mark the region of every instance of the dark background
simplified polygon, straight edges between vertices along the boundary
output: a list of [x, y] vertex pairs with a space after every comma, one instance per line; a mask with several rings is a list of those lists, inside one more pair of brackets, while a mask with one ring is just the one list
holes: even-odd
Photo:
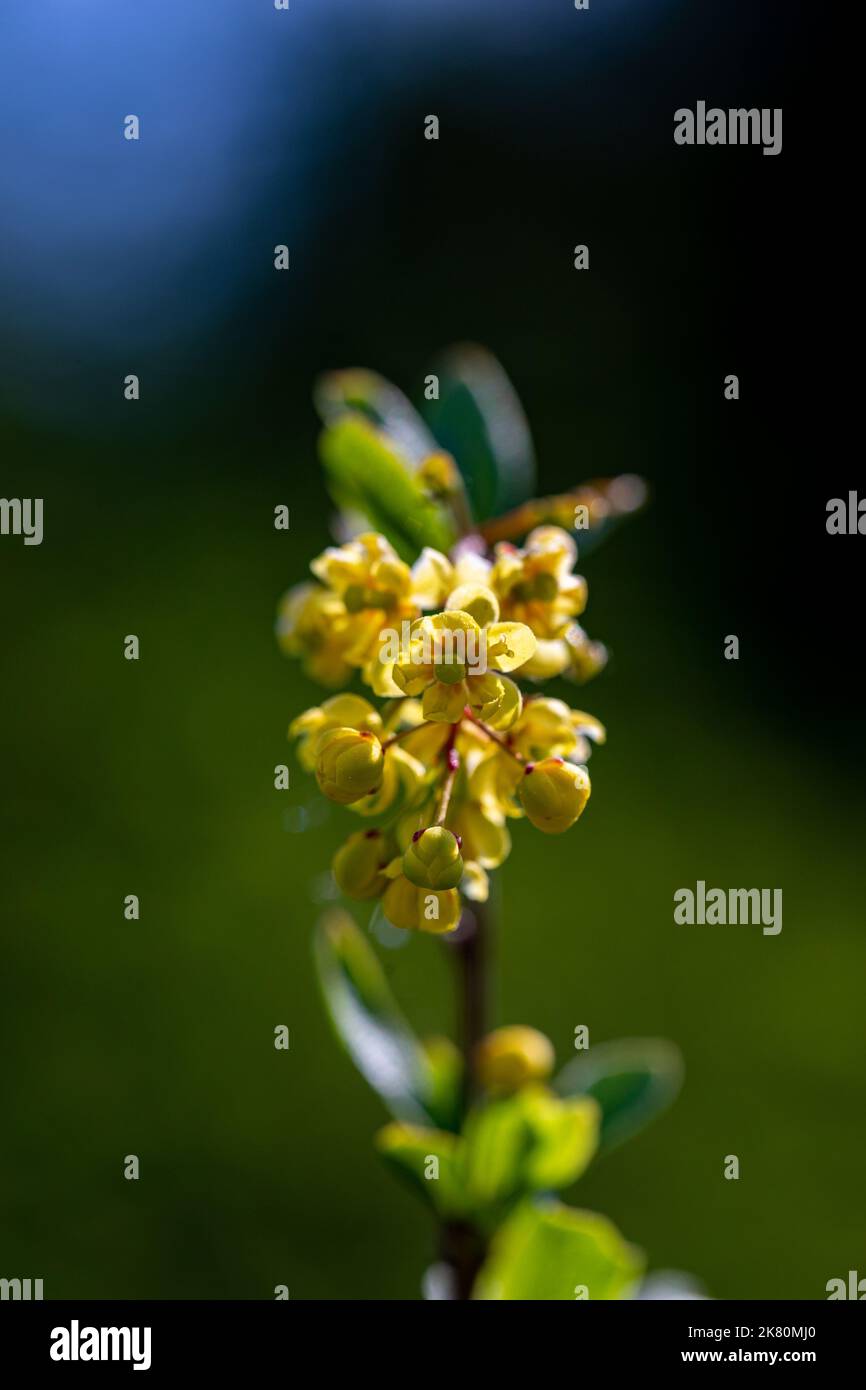
[[[590, 1170], [572, 1200], [610, 1215], [657, 1267], [692, 1270], [715, 1297], [823, 1297], [826, 1281], [864, 1262], [864, 1080], [860, 623], [862, 538], [826, 536], [826, 503], [863, 480], [853, 448], [839, 446], [835, 417], [846, 379], [826, 317], [846, 293], [829, 215], [828, 135], [815, 116], [813, 6], [595, 1], [581, 14], [563, 0], [329, 3], [104, 4], [12, 6], [2, 19], [2, 495], [45, 498], [44, 545], [0, 538], [3, 651], [3, 1132], [0, 1144], [0, 1274], [44, 1279], [47, 1297], [266, 1297], [282, 1282], [295, 1298], [412, 1297], [433, 1246], [426, 1217], [380, 1167], [369, 1140], [384, 1116], [328, 1033], [308, 948], [346, 816], [322, 806], [294, 764], [290, 793], [272, 790], [289, 718], [319, 696], [272, 640], [275, 603], [330, 537], [309, 392], [318, 371], [351, 364], [373, 367], [417, 397], [432, 356], [451, 341], [481, 341], [501, 358], [523, 400], [537, 445], [542, 492], [615, 471], [640, 471], [653, 485], [652, 507], [586, 562], [589, 631], [612, 647], [610, 669], [575, 700], [605, 720], [610, 743], [593, 758], [593, 804], [566, 847], [520, 826], [502, 878], [507, 911], [499, 953], [498, 1020], [543, 1027], [566, 1061], [576, 1023], [588, 1023], [592, 1039], [659, 1034], [676, 1040], [686, 1057], [686, 1086], [676, 1106], [649, 1131]], [[701, 877], [710, 885], [782, 887], [785, 929], [674, 927], [671, 895]], [[672, 112], [697, 103], [784, 108], [784, 149], [675, 147]], [[451, 1029], [447, 964], [433, 941], [384, 954], [394, 988], [420, 1032]], [[291, 505], [292, 531], [273, 531], [273, 507]], [[273, 271], [273, 246], [291, 246], [291, 272]], [[274, 1024], [290, 1025], [291, 1052], [273, 1051]], [[140, 1155], [141, 1181], [122, 1180], [124, 1154]], [[573, 271], [574, 244], [590, 245], [590, 273]], [[141, 637], [140, 663], [121, 659], [127, 632]], [[126, 373], [141, 375], [142, 400], [123, 401]], [[141, 141], [122, 140], [123, 116], [140, 115]], [[121, 902], [139, 893], [142, 921], [124, 922]], [[740, 635], [740, 662], [722, 660], [726, 634]], [[740, 1182], [721, 1178], [727, 1153], [740, 1155]], [[722, 399], [727, 373], [740, 375], [740, 402]], [[426, 114], [440, 116], [440, 141], [423, 140]]]

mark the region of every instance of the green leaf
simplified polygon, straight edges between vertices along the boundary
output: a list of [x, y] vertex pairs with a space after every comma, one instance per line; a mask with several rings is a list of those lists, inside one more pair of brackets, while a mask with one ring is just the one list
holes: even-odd
[[334, 501], [344, 510], [362, 513], [373, 528], [386, 536], [403, 559], [411, 563], [425, 545], [447, 552], [455, 538], [454, 527], [446, 510], [427, 495], [411, 470], [411, 463], [390, 437], [359, 414], [350, 413], [340, 417], [324, 430], [320, 438], [320, 452]]
[[527, 1096], [527, 1117], [533, 1132], [534, 1143], [525, 1163], [525, 1181], [531, 1189], [541, 1191], [554, 1191], [567, 1187], [583, 1173], [598, 1147], [601, 1112], [596, 1102], [589, 1097], [581, 1097], [563, 1102], [545, 1092]]
[[492, 1243], [490, 1254], [478, 1277], [473, 1297], [488, 1300], [570, 1300], [588, 1296], [590, 1300], [610, 1300], [627, 1296], [639, 1278], [644, 1266], [643, 1253], [626, 1242], [611, 1222], [597, 1214], [569, 1208], [555, 1201], [524, 1201], [498, 1231]]
[[469, 1111], [463, 1130], [463, 1143], [459, 1157], [460, 1175], [474, 1206], [482, 1208], [506, 1201], [523, 1189], [525, 1164], [534, 1142], [533, 1132], [528, 1122], [524, 1100], [520, 1093], [506, 1099], [489, 1101]]
[[320, 921], [315, 938], [315, 956], [321, 986], [334, 1028], [356, 1066], [398, 1119], [427, 1124], [435, 1118], [428, 1103], [433, 1093], [433, 1082], [427, 1057], [396, 1005], [376, 956], [348, 914], [336, 909]]
[[314, 388], [314, 402], [324, 424], [332, 424], [349, 412], [359, 413], [386, 432], [409, 461], [415, 466], [437, 449], [436, 440], [408, 398], [394, 384], [372, 371], [360, 367], [326, 373], [318, 379]]
[[433, 1036], [422, 1040], [421, 1044], [428, 1064], [430, 1075], [430, 1088], [426, 1103], [428, 1109], [439, 1125], [449, 1131], [458, 1132], [461, 1123], [463, 1062], [459, 1050], [450, 1039], [442, 1036]]
[[680, 1052], [672, 1043], [659, 1039], [627, 1039], [597, 1044], [568, 1063], [556, 1079], [555, 1086], [560, 1095], [589, 1095], [597, 1101], [602, 1111], [601, 1148], [609, 1149], [635, 1134], [672, 1103], [679, 1091], [683, 1078], [683, 1064]]
[[433, 367], [439, 379], [439, 400], [425, 402], [425, 415], [440, 445], [454, 456], [463, 474], [475, 518], [480, 521], [516, 506], [534, 494], [536, 475], [535, 455], [528, 424], [518, 397], [500, 362], [485, 349], [474, 345], [462, 345], [449, 350]]
[[456, 1171], [455, 1155], [460, 1142], [454, 1134], [443, 1131], [398, 1123], [391, 1123], [376, 1135], [376, 1147], [388, 1164], [441, 1215], [450, 1217], [465, 1214], [465, 1207], [461, 1186]]
[[527, 1192], [556, 1190], [570, 1185], [584, 1171], [597, 1147], [600, 1113], [597, 1103], [587, 1097], [564, 1102], [541, 1086], [527, 1086], [511, 1097], [487, 1102], [471, 1110], [463, 1130], [464, 1144], [459, 1156], [459, 1171], [473, 1202], [479, 1209], [504, 1203]]

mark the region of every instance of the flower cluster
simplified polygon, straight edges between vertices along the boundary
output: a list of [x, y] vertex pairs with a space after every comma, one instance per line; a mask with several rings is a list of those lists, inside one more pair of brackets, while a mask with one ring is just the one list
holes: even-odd
[[[587, 604], [587, 582], [573, 571], [578, 552], [569, 533], [555, 526], [540, 526], [530, 533], [522, 547], [500, 541], [488, 555], [473, 538], [457, 545], [450, 557], [427, 547], [410, 567], [380, 534], [367, 533], [316, 558], [311, 567], [317, 582], [296, 587], [283, 599], [277, 624], [280, 642], [321, 683], [340, 689], [357, 676], [383, 704], [345, 690], [299, 716], [290, 727], [302, 766], [314, 773], [323, 795], [362, 816], [368, 826], [351, 834], [336, 854], [332, 869], [341, 892], [356, 900], [381, 899], [384, 915], [396, 927], [446, 933], [459, 925], [462, 897], [482, 902], [488, 894], [488, 871], [501, 865], [511, 849], [508, 821], [524, 816], [541, 831], [558, 835], [580, 817], [591, 791], [586, 765], [591, 743], [604, 741], [604, 729], [596, 719], [534, 689], [539, 682], [560, 674], [582, 682], [602, 668], [607, 654], [575, 621]], [[528, 694], [517, 681], [530, 682]]]
[[[436, 405], [418, 415], [397, 387], [363, 368], [329, 374], [316, 385], [316, 402], [325, 425], [319, 448], [344, 543], [331, 546], [311, 564], [313, 579], [290, 590], [279, 607], [279, 642], [329, 694], [290, 725], [299, 760], [325, 796], [359, 818], [333, 858], [333, 878], [344, 897], [369, 904], [396, 928], [433, 933], [453, 933], [462, 1000], [459, 1047], [445, 1037], [417, 1038], [394, 997], [377, 954], [345, 908], [330, 907], [316, 929], [315, 962], [331, 1022], [355, 1064], [393, 1117], [377, 1136], [379, 1154], [427, 1203], [438, 1223], [438, 1260], [424, 1279], [427, 1297], [498, 1299], [618, 1298], [632, 1296], [644, 1259], [605, 1218], [556, 1201], [606, 1145], [639, 1127], [674, 1096], [682, 1069], [678, 1058], [652, 1040], [594, 1045], [590, 1062], [577, 1054], [556, 1074], [553, 1042], [529, 1026], [488, 1026], [490, 911], [462, 909], [487, 899], [490, 874], [510, 855], [512, 823], [523, 817], [545, 834], [562, 834], [578, 820], [590, 796], [589, 754], [606, 735], [599, 721], [542, 688], [551, 679], [584, 683], [604, 666], [608, 653], [581, 626], [588, 596], [572, 534], [586, 531], [591, 546], [644, 503], [647, 488], [637, 478], [598, 479], [556, 496], [533, 497], [535, 467], [529, 431], [507, 376], [484, 349], [465, 345], [443, 356]], [[359, 516], [373, 529], [355, 534]]]

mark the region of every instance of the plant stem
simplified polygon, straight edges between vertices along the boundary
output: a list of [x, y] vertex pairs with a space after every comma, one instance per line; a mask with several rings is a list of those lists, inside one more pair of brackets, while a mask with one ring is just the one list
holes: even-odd
[[552, 524], [570, 529], [574, 526], [576, 508], [581, 505], [587, 508], [590, 530], [609, 520], [629, 515], [641, 509], [647, 501], [647, 484], [636, 475], [621, 475], [617, 477], [598, 479], [575, 488], [566, 493], [531, 500], [500, 516], [481, 524], [477, 529], [488, 545], [505, 540], [515, 540], [541, 524]]
[[[456, 937], [450, 947], [454, 954], [457, 982], [458, 1039], [463, 1061], [460, 1112], [461, 1126], [479, 1091], [476, 1069], [477, 1046], [488, 1030], [490, 975], [491, 916], [487, 903], [474, 903], [465, 908]], [[440, 1258], [452, 1271], [454, 1299], [470, 1300], [475, 1281], [487, 1254], [485, 1237], [472, 1223], [464, 1221], [443, 1222], [440, 1232]], [[451, 727], [443, 752], [446, 770], [437, 811], [436, 824], [445, 824], [460, 761], [455, 745], [462, 720], [458, 720]]]
[[[464, 913], [458, 939], [453, 946], [457, 976], [458, 1032], [459, 1044], [463, 1059], [463, 1088], [461, 1110], [461, 1122], [479, 1092], [476, 1070], [477, 1046], [488, 1030], [491, 983], [491, 954], [492, 916], [488, 903], [473, 903]], [[440, 1250], [441, 1259], [451, 1267], [454, 1281], [454, 1298], [467, 1301], [486, 1255], [486, 1241], [479, 1230], [467, 1222], [444, 1223], [441, 1233]]]
[[460, 725], [459, 721], [452, 725], [443, 751], [446, 773], [444, 778], [436, 815], [435, 824], [440, 826], [445, 824], [455, 781], [460, 765], [460, 758], [454, 745]]
[[466, 1221], [450, 1221], [441, 1227], [439, 1252], [441, 1261], [451, 1269], [453, 1279], [453, 1300], [466, 1301], [471, 1299], [473, 1286], [485, 1259], [486, 1247], [484, 1239], [478, 1230]]
[[446, 820], [457, 769], [448, 770], [444, 780], [436, 816], [434, 823], [438, 826], [444, 825]]
[[485, 903], [474, 903], [464, 915], [460, 940], [457, 944], [459, 981], [459, 1035], [464, 1064], [463, 1097], [462, 1106], [464, 1114], [476, 1097], [478, 1090], [475, 1061], [477, 1046], [488, 1031], [491, 929], [489, 905]]

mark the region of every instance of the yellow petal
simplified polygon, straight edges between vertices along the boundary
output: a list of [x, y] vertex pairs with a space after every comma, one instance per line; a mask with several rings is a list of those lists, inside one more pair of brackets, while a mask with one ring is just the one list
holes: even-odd
[[467, 702], [467, 686], [465, 681], [449, 685], [434, 680], [424, 691], [422, 706], [425, 719], [437, 722], [455, 723], [459, 720]]
[[296, 717], [289, 725], [289, 737], [309, 736], [313, 733], [319, 731], [325, 722], [325, 716], [320, 706], [316, 706], [306, 710]]
[[[388, 922], [397, 928], [411, 930], [418, 929], [418, 889], [402, 876], [402, 858], [399, 862], [401, 866], [399, 877], [395, 877], [386, 890], [382, 899], [382, 910]], [[386, 870], [386, 875], [390, 877], [390, 872]]]
[[434, 679], [434, 674], [432, 666], [425, 665], [419, 660], [412, 659], [416, 655], [420, 656], [420, 651], [412, 651], [405, 654], [402, 659], [394, 663], [392, 674], [395, 683], [401, 693], [411, 696], [419, 696], [424, 692]]
[[499, 867], [509, 855], [512, 840], [500, 814], [491, 818], [478, 806], [470, 804], [463, 807], [459, 819], [459, 830], [463, 837], [467, 855], [485, 869], [493, 869]]
[[489, 877], [479, 863], [472, 861], [467, 861], [464, 865], [464, 873], [460, 888], [463, 896], [469, 900], [477, 902], [486, 902], [489, 895]]
[[412, 567], [411, 576], [411, 595], [420, 608], [439, 608], [453, 584], [454, 576], [453, 566], [446, 556], [431, 547], [425, 547]]
[[554, 573], [565, 575], [571, 570], [577, 559], [577, 547], [572, 536], [560, 527], [546, 525], [535, 528], [526, 538], [525, 549], [530, 555], [537, 556], [548, 563], [544, 566]]
[[394, 662], [382, 661], [379, 656], [375, 656], [368, 662], [363, 671], [363, 679], [373, 690], [375, 694], [381, 698], [400, 698], [404, 693], [393, 678]]
[[441, 612], [427, 616], [421, 619], [418, 626], [424, 630], [436, 635], [447, 632], [468, 634], [478, 632], [479, 625], [470, 613], [457, 609], [448, 609]]
[[426, 774], [426, 767], [399, 745], [395, 745], [384, 752], [384, 767], [381, 785], [375, 792], [353, 803], [350, 809], [364, 816], [379, 816], [392, 809], [399, 803], [407, 803], [420, 786]]
[[366, 575], [367, 565], [365, 557], [360, 547], [348, 545], [344, 547], [329, 547], [319, 556], [311, 562], [310, 567], [313, 574], [329, 587], [340, 592], [353, 583], [362, 584]]
[[[444, 743], [448, 736], [448, 730], [440, 723], [428, 723], [406, 736], [401, 742], [403, 747], [427, 767], [433, 767], [438, 762]], [[421, 710], [423, 718], [423, 706]]]
[[472, 549], [458, 546], [454, 553], [454, 581], [450, 588], [469, 583], [480, 584], [490, 587], [492, 567], [490, 561]]
[[517, 670], [534, 655], [537, 645], [536, 637], [529, 627], [522, 623], [501, 622], [493, 624], [485, 630], [487, 649], [487, 660], [490, 667], [498, 671], [510, 671]]
[[501, 595], [505, 595], [513, 584], [519, 582], [523, 576], [524, 568], [524, 559], [523, 554], [519, 549], [509, 542], [499, 542], [495, 548], [495, 560], [491, 576], [491, 582]]
[[487, 819], [499, 824], [504, 816], [522, 817], [524, 812], [515, 799], [515, 792], [524, 773], [521, 765], [488, 741], [488, 749], [493, 750], [478, 763], [471, 773], [469, 780], [469, 795], [480, 808]]
[[571, 655], [566, 642], [560, 639], [547, 639], [538, 641], [535, 654], [529, 659], [521, 669], [521, 676], [536, 681], [548, 680], [562, 673], [570, 665]]
[[469, 676], [466, 681], [469, 703], [477, 717], [492, 728], [499, 730], [508, 728], [519, 718], [522, 707], [522, 697], [516, 684], [506, 677], [493, 673], [482, 676]]
[[439, 891], [416, 889], [418, 896], [418, 926], [421, 931], [440, 934], [455, 930], [459, 924], [462, 913], [462, 908], [459, 891], [455, 889]]
[[488, 587], [478, 584], [463, 584], [454, 589], [448, 597], [446, 605], [447, 610], [460, 610], [469, 614], [483, 629], [499, 619], [499, 602], [494, 592]]
[[357, 667], [363, 667], [378, 648], [380, 632], [383, 628], [384, 616], [381, 609], [372, 608], [353, 615], [350, 624], [351, 641], [347, 644], [344, 654], [346, 660]]
[[346, 726], [361, 730], [367, 730], [378, 734], [382, 727], [381, 717], [375, 707], [360, 695], [346, 693], [333, 696], [324, 701], [320, 708], [328, 723], [334, 726]]

